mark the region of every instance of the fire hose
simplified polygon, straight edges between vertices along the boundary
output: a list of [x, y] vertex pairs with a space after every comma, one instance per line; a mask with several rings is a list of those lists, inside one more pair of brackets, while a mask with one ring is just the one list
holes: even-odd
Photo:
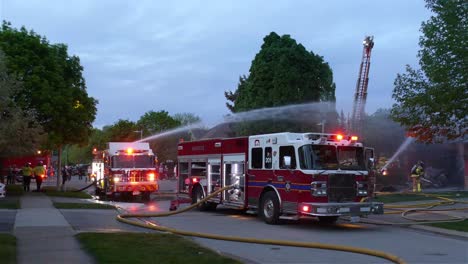
[[216, 196], [220, 193], [233, 187], [234, 186], [228, 186], [212, 193], [208, 196], [196, 203], [188, 207], [174, 211], [160, 213], [128, 214], [121, 214], [117, 215], [116, 220], [128, 224], [163, 232], [167, 232], [178, 235], [196, 237], [220, 240], [239, 242], [261, 244], [298, 247], [307, 248], [312, 248], [328, 250], [348, 252], [367, 255], [382, 258], [392, 262], [402, 264], [406, 262], [394, 255], [381, 251], [363, 248], [342, 245], [326, 244], [315, 242], [304, 242], [280, 240], [250, 238], [242, 237], [224, 236], [215, 234], [203, 233], [180, 230], [164, 226], [158, 225], [149, 221], [139, 222], [127, 219], [130, 218], [138, 218], [138, 219], [150, 217], [164, 217], [182, 213], [190, 210]]
[[[457, 203], [462, 204], [468, 204], [468, 201], [464, 201], [456, 200], [444, 197], [440, 195], [423, 193], [407, 193], [405, 194], [419, 195], [428, 197], [432, 197], [442, 201], [434, 202], [417, 204], [395, 205], [387, 205], [383, 207], [392, 211], [389, 212], [387, 211], [383, 214], [401, 214], [401, 217], [407, 220], [413, 221], [413, 222], [396, 222], [389, 223], [376, 220], [367, 220], [361, 221], [366, 223], [380, 225], [414, 225], [416, 221], [417, 225], [421, 223], [428, 224], [442, 223], [449, 222], [458, 222], [463, 221], [467, 219], [466, 217], [456, 216], [450, 216], [450, 218], [439, 220], [416, 219], [409, 216], [411, 214], [422, 212], [430, 213], [433, 212], [456, 211], [461, 211], [468, 210], [468, 207], [456, 208], [434, 209], [439, 206], [449, 205], [453, 205]], [[387, 193], [379, 192], [376, 194], [383, 195], [390, 195], [393, 193]]]

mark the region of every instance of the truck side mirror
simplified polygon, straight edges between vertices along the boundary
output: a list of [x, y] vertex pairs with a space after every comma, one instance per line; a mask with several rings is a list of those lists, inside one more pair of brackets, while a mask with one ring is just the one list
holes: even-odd
[[375, 165], [375, 162], [374, 158], [369, 158], [368, 160], [368, 164], [367, 166], [369, 170], [374, 169]]

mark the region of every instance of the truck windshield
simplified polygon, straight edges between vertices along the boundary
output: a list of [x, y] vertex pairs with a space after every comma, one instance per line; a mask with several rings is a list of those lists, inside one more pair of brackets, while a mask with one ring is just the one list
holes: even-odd
[[312, 170], [312, 169], [321, 170], [335, 170], [339, 168], [343, 170], [365, 170], [363, 152], [362, 147], [339, 146], [338, 149], [336, 146], [328, 145], [312, 145], [305, 145], [299, 148], [299, 160], [301, 169]]
[[154, 157], [150, 155], [119, 155], [117, 156], [113, 156], [112, 159], [112, 167], [115, 168], [153, 168], [154, 166]]
[[363, 152], [363, 148], [361, 147], [343, 146], [339, 146], [338, 149], [338, 155], [339, 165], [340, 169], [345, 170], [365, 170], [364, 157]]

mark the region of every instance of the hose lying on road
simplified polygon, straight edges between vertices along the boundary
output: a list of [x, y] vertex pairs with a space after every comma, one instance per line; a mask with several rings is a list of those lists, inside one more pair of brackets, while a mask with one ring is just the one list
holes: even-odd
[[80, 192], [85, 190], [97, 184], [97, 181], [95, 180], [93, 181], [88, 185], [82, 188], [77, 190], [73, 190], [72, 192]]
[[[376, 220], [372, 220], [368, 219], [361, 222], [373, 224], [382, 225], [403, 225], [426, 224], [442, 223], [451, 222], [458, 222], [463, 221], [467, 219], [466, 217], [456, 216], [448, 216], [449, 218], [440, 220], [436, 220], [420, 219], [410, 217], [409, 215], [414, 213], [423, 212], [430, 213], [434, 212], [457, 211], [461, 211], [468, 210], [468, 207], [459, 208], [455, 208], [433, 209], [439, 206], [449, 205], [453, 205], [457, 203], [464, 204], [468, 204], [468, 202], [464, 201], [456, 200], [444, 197], [440, 195], [423, 193], [401, 193], [403, 194], [422, 195], [420, 196], [432, 197], [442, 201], [435, 202], [415, 204], [397, 205], [385, 205], [383, 208], [391, 211], [385, 211], [384, 215], [385, 214], [401, 214], [401, 217], [412, 222], [385, 222]], [[390, 195], [395, 193], [384, 193], [380, 192], [376, 194], [383, 195]]]
[[225, 236], [213, 234], [185, 231], [158, 225], [148, 221], [140, 222], [127, 219], [128, 218], [163, 217], [182, 213], [192, 209], [214, 197], [223, 191], [230, 189], [233, 186], [227, 186], [211, 194], [197, 203], [180, 210], [161, 213], [129, 214], [121, 214], [117, 215], [116, 219], [121, 222], [132, 225], [155, 230], [165, 232], [186, 236], [198, 237], [212, 239], [238, 242], [262, 244], [286, 246], [323, 249], [328, 250], [341, 251], [367, 255], [386, 259], [392, 262], [401, 264], [405, 262], [397, 256], [381, 251], [363, 248], [330, 244], [325, 244], [314, 242], [302, 242], [281, 240], [263, 239], [241, 237]]

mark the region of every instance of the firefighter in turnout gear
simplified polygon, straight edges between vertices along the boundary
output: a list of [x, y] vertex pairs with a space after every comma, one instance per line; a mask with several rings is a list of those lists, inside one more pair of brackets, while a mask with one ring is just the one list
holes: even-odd
[[413, 192], [421, 192], [421, 177], [425, 176], [424, 175], [424, 164], [422, 161], [418, 161], [413, 167], [411, 170], [411, 176], [413, 184]]
[[31, 178], [33, 175], [33, 170], [30, 163], [26, 163], [24, 167], [22, 167], [23, 183], [24, 192], [25, 191], [30, 191], [30, 186]]
[[42, 161], [40, 161], [34, 169], [34, 171], [36, 182], [37, 187], [36, 191], [39, 192], [41, 188], [41, 185], [45, 176], [46, 172]]

